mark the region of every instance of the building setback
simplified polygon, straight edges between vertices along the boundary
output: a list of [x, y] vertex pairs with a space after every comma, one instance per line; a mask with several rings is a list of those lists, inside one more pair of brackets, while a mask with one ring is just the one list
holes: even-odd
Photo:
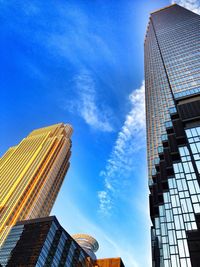
[[70, 139], [72, 132], [71, 126], [61, 123], [55, 125], [39, 129], [33, 131], [16, 146], [9, 149], [0, 160], [0, 246], [1, 246], [11, 228], [17, 221], [47, 216], [49, 215], [58, 193], [61, 186], [69, 165], [71, 143]]
[[200, 261], [200, 16], [176, 4], [167, 7], [152, 13], [150, 17], [144, 46], [145, 54], [145, 90], [146, 102], [147, 136], [150, 198], [150, 212], [152, 223], [151, 233], [152, 237], [152, 259], [154, 267], [200, 267]]

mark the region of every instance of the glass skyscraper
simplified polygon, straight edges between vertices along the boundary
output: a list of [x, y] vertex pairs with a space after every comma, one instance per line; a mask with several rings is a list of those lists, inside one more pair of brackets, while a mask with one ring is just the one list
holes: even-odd
[[200, 261], [200, 16], [176, 4], [172, 5], [151, 13], [144, 44], [145, 56], [145, 84], [147, 131], [147, 145], [150, 197], [150, 212], [152, 223], [151, 235], [152, 239], [152, 255], [154, 267], [200, 267]]
[[23, 220], [42, 217], [49, 215], [58, 193], [61, 186], [69, 165], [71, 143], [70, 139], [72, 132], [71, 126], [62, 123], [39, 129], [33, 131], [16, 146], [9, 149], [0, 160], [0, 247], [12, 227], [16, 222]]

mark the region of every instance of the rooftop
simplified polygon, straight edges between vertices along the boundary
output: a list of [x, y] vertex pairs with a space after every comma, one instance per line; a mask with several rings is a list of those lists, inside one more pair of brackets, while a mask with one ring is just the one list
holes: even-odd
[[173, 4], [169, 5], [154, 11], [150, 13], [152, 15], [153, 14], [161, 11], [169, 8], [178, 4], [175, 3]]

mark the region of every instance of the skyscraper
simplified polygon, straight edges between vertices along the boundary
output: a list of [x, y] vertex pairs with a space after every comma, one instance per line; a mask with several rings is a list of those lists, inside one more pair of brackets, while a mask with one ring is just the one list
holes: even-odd
[[145, 71], [147, 134], [147, 140], [150, 198], [150, 212], [152, 223], [151, 233], [152, 237], [152, 249], [153, 267], [200, 267], [200, 161], [200, 16], [175, 4], [151, 13], [144, 44], [145, 54]]
[[61, 123], [52, 126], [39, 129], [33, 131], [16, 146], [9, 149], [0, 160], [0, 246], [5, 239], [11, 227], [18, 221], [35, 218], [47, 216], [49, 215], [58, 193], [66, 173], [69, 166], [69, 162], [71, 143], [70, 139], [72, 132], [71, 126]]

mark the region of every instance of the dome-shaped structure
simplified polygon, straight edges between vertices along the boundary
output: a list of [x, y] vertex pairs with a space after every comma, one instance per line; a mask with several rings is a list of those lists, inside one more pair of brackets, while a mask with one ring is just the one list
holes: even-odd
[[91, 236], [87, 234], [74, 234], [76, 235], [72, 235], [72, 237], [84, 250], [92, 259], [96, 259], [95, 251], [96, 253], [97, 249], [98, 251], [99, 245], [96, 239], [95, 239]]

